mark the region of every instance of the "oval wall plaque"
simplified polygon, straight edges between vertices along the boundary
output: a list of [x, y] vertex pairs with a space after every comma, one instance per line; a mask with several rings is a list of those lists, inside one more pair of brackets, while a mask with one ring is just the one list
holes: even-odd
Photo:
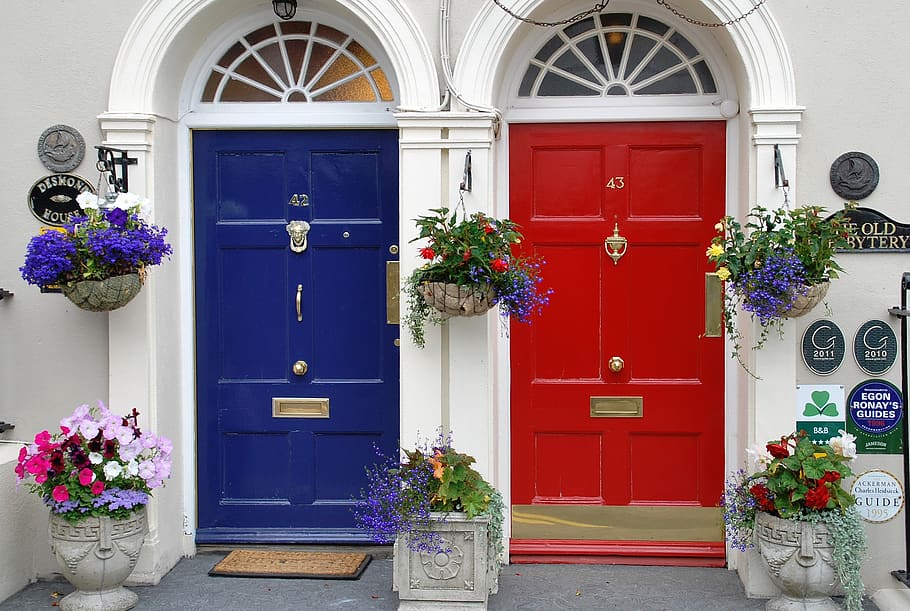
[[829, 375], [835, 372], [841, 365], [845, 355], [845, 337], [841, 330], [834, 322], [824, 319], [813, 322], [806, 330], [802, 339], [802, 348], [803, 360], [809, 370], [818, 375]]
[[898, 347], [897, 339], [894, 332], [888, 324], [880, 320], [869, 320], [859, 328], [854, 337], [853, 346], [854, 358], [861, 369], [871, 375], [880, 375], [891, 369], [897, 357]]
[[29, 207], [33, 215], [45, 224], [55, 226], [62, 226], [83, 214], [76, 198], [81, 193], [85, 191], [95, 193], [95, 188], [85, 179], [75, 174], [55, 174], [39, 179], [31, 188], [28, 197]]

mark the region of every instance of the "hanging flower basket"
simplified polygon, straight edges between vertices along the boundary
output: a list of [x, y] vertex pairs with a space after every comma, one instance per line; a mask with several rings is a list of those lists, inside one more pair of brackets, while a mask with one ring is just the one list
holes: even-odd
[[494, 292], [492, 287], [468, 286], [439, 282], [426, 282], [421, 285], [420, 290], [427, 304], [439, 311], [445, 317], [453, 317], [458, 316], [465, 317], [476, 316], [484, 314], [494, 306]]
[[830, 285], [830, 281], [825, 281], [820, 283], [803, 287], [804, 291], [799, 291], [790, 308], [781, 313], [783, 318], [795, 318], [803, 316], [809, 312], [823, 300], [827, 293]]
[[123, 307], [133, 299], [140, 291], [142, 287], [142, 280], [139, 273], [132, 273], [100, 280], [86, 280], [64, 284], [60, 287], [65, 296], [78, 307], [85, 310], [96, 312], [107, 312]]

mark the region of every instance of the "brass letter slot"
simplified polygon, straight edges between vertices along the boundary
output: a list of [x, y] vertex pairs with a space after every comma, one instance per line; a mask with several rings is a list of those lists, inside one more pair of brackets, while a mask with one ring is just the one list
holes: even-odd
[[400, 324], [400, 294], [399, 271], [399, 261], [387, 261], [386, 264], [387, 315], [387, 324]]
[[598, 397], [592, 396], [590, 399], [590, 417], [594, 417], [598, 418], [609, 417], [641, 418], [643, 415], [643, 397]]
[[278, 398], [276, 397], [272, 399], [272, 406], [273, 418], [329, 418], [329, 398]]
[[722, 319], [723, 294], [722, 284], [716, 273], [705, 273], [705, 337], [721, 337], [722, 333], [721, 323]]

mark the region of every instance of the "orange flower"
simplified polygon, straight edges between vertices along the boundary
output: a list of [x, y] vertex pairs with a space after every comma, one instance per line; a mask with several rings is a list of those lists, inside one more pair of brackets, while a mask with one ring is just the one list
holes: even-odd
[[427, 459], [434, 468], [433, 476], [437, 479], [442, 480], [445, 468], [445, 465], [438, 459], [442, 457], [442, 453], [438, 450], [436, 450], [435, 457]]

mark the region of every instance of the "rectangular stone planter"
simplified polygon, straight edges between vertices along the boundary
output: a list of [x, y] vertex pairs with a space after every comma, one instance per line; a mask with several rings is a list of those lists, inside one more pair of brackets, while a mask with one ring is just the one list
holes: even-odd
[[393, 590], [399, 593], [399, 610], [486, 609], [489, 595], [498, 592], [499, 566], [489, 530], [490, 515], [484, 515], [469, 520], [464, 512], [443, 514], [434, 514], [430, 530], [440, 534], [449, 552], [414, 552], [408, 548], [407, 535], [400, 535], [394, 546]]

